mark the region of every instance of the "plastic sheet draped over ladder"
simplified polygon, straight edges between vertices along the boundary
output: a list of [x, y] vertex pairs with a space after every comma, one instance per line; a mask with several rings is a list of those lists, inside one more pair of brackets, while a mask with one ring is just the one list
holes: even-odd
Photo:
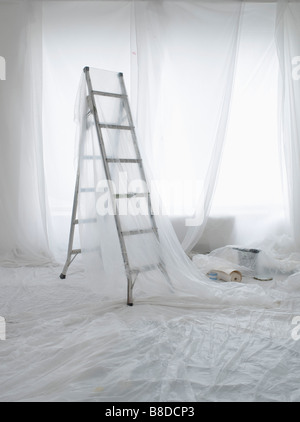
[[[103, 80], [99, 86], [98, 72], [85, 66], [84, 71], [86, 86], [87, 109], [85, 113], [88, 127], [95, 129], [91, 139], [87, 136], [80, 140], [80, 156], [75, 191], [68, 252], [67, 259], [60, 278], [64, 279], [72, 260], [80, 253], [82, 249], [73, 249], [74, 231], [76, 225], [93, 227], [101, 218], [105, 222], [105, 217], [109, 217], [109, 223], [106, 227], [107, 233], [111, 229], [116, 232], [119, 244], [118, 251], [122, 256], [123, 270], [127, 279], [127, 305], [133, 305], [133, 287], [141, 274], [154, 271], [158, 271], [170, 282], [162, 256], [159, 252], [159, 234], [152, 208], [150, 195], [130, 109], [129, 102], [122, 73], [104, 72]], [[89, 194], [95, 195], [95, 208], [77, 216], [78, 200], [80, 196], [83, 207]], [[94, 165], [99, 167], [99, 177], [87, 181], [82, 179], [80, 175], [83, 167], [84, 173], [94, 174]], [[90, 252], [100, 251], [103, 257], [109, 251], [108, 244], [103, 244], [91, 248]], [[136, 250], [140, 250], [139, 245], [146, 251], [148, 246], [150, 253], [141, 259], [137, 259]], [[116, 251], [111, 250], [110, 256], [114, 255]], [[132, 198], [136, 201], [133, 207]]]

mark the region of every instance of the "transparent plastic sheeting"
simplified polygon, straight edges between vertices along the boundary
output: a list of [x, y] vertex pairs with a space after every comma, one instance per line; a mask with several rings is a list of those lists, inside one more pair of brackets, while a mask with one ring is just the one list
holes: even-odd
[[228, 246], [219, 248], [214, 250], [208, 254], [196, 254], [191, 258], [197, 267], [207, 274], [212, 270], [221, 271], [224, 269], [231, 268], [241, 273], [243, 277], [246, 277], [247, 284], [252, 280], [266, 281], [279, 280], [283, 280], [292, 275], [300, 272], [300, 253], [292, 253], [288, 256], [279, 258], [275, 258], [272, 254], [260, 249], [250, 248], [244, 248], [233, 244]]
[[[86, 75], [83, 73], [77, 103], [78, 136], [80, 161], [79, 220], [81, 247], [87, 273], [86, 283], [103, 298], [126, 301], [127, 281], [114, 216], [110, 215], [100, 215], [99, 206], [105, 194], [105, 177], [93, 115], [88, 112]], [[154, 264], [160, 258], [164, 263], [170, 279], [169, 281], [159, 269], [140, 273], [136, 279], [133, 291], [134, 301], [155, 296], [163, 303], [178, 298], [194, 298], [200, 303], [215, 305], [226, 304], [236, 304], [270, 306], [276, 306], [283, 296], [274, 290], [266, 294], [260, 285], [212, 282], [208, 279], [203, 268], [198, 268], [184, 252], [168, 219], [161, 213], [155, 216], [159, 234], [159, 242], [153, 234], [144, 235], [127, 236], [125, 241], [131, 268]], [[104, 129], [103, 134], [108, 156], [118, 158], [132, 157], [132, 142], [126, 131]], [[126, 192], [130, 183], [138, 178], [137, 164], [110, 163], [112, 181], [117, 187], [117, 193]], [[121, 94], [118, 73], [89, 68], [93, 90], [110, 92]], [[100, 123], [109, 125], [116, 122], [116, 118], [124, 121], [124, 115], [120, 114], [120, 100], [109, 101], [106, 97], [97, 96], [97, 106]], [[122, 230], [141, 229], [149, 226], [149, 215], [136, 215], [129, 210], [128, 215], [121, 216]], [[152, 188], [151, 197], [154, 214], [158, 214], [160, 200]], [[151, 179], [151, 165], [141, 151], [147, 169], [148, 183]], [[137, 182], [136, 192], [140, 192], [142, 188]], [[139, 209], [146, 209], [141, 201]], [[95, 222], [87, 224], [87, 220]], [[135, 203], [134, 210], [138, 209]], [[105, 97], [104, 103], [100, 102]]]
[[[57, 268], [0, 268], [1, 289], [0, 302], [0, 315], [6, 319], [6, 341], [0, 341], [1, 370], [0, 375], [0, 402], [80, 401], [87, 402], [157, 402], [248, 401], [252, 402], [265, 401], [300, 401], [299, 377], [300, 324], [294, 318], [299, 316], [300, 302], [300, 273], [285, 277], [282, 281], [262, 282], [261, 286], [269, 296], [275, 288], [282, 293], [283, 301], [275, 308], [269, 308], [241, 306], [227, 307], [200, 304], [196, 294], [188, 300], [177, 298], [140, 300], [131, 308], [118, 301], [99, 302], [99, 297], [85, 287], [87, 282], [79, 256], [70, 267], [70, 276], [62, 283], [57, 276]], [[236, 291], [224, 283], [231, 293]]]

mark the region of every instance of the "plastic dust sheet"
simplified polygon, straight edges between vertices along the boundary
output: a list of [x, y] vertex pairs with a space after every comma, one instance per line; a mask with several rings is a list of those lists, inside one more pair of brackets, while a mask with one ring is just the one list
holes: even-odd
[[[87, 283], [99, 296], [108, 299], [126, 300], [127, 281], [114, 215], [109, 210], [112, 205], [107, 194], [109, 182], [113, 187], [113, 193], [117, 194], [132, 193], [143, 193], [148, 188], [143, 185], [137, 164], [125, 162], [109, 162], [111, 180], [106, 180], [93, 113], [89, 113], [91, 106], [87, 100], [87, 86], [85, 73], [83, 74], [79, 91], [77, 106], [78, 134], [80, 165], [79, 222], [82, 252], [87, 271]], [[268, 307], [277, 306], [282, 297], [275, 291], [265, 292], [261, 286], [232, 283], [212, 283], [202, 269], [197, 267], [185, 254], [168, 219], [161, 213], [159, 198], [154, 189], [151, 189], [151, 204], [158, 229], [159, 239], [151, 233], [127, 236], [125, 240], [127, 252], [131, 268], [139, 268], [162, 261], [169, 277], [165, 277], [161, 269], [139, 273], [135, 281], [133, 293], [135, 301], [156, 297], [159, 303], [164, 304], [170, 301], [195, 300], [199, 303], [213, 305], [262, 305]], [[135, 158], [130, 131], [111, 128], [112, 124], [124, 127], [130, 123], [122, 105], [123, 98], [96, 95], [96, 104], [107, 156], [114, 159]], [[122, 231], [139, 230], [149, 227], [149, 209], [143, 202], [146, 198], [138, 198], [138, 205], [130, 199], [124, 212], [120, 212], [121, 206], [118, 202]], [[118, 95], [122, 93], [118, 73], [89, 68], [93, 91], [108, 92]], [[149, 184], [151, 185], [151, 163], [147, 163], [147, 157], [141, 152]]]
[[[158, 270], [145, 273], [137, 278], [134, 288], [134, 307], [126, 306], [126, 278], [113, 217], [97, 213], [97, 194], [106, 190], [95, 189], [104, 177], [92, 115], [88, 115], [85, 78], [82, 78], [78, 106], [80, 166], [81, 174], [79, 212], [82, 254], [70, 265], [67, 280], [59, 280], [59, 267], [35, 268], [0, 268], [1, 288], [0, 304], [2, 329], [5, 328], [6, 338], [0, 340], [0, 356], [3, 369], [0, 373], [0, 401], [100, 401], [104, 402], [223, 401], [300, 401], [299, 377], [300, 327], [300, 257], [295, 254], [284, 259], [276, 258], [259, 249], [246, 249], [241, 246], [230, 246], [216, 250], [207, 255], [196, 255], [190, 258], [184, 253], [170, 224], [163, 215], [156, 217], [160, 239], [135, 236], [127, 246], [132, 265], [143, 265], [162, 257], [169, 275], [169, 280]], [[111, 157], [118, 156], [132, 157], [130, 147], [126, 148], [126, 139], [107, 133], [107, 150]], [[243, 274], [240, 282], [213, 280], [207, 275], [211, 270], [220, 270], [233, 268]], [[131, 215], [122, 216], [126, 230], [148, 223], [149, 215]], [[118, 162], [112, 176], [122, 190], [124, 178], [118, 177], [125, 168]], [[154, 193], [152, 197], [154, 209], [160, 204]], [[84, 224], [82, 219], [97, 219], [92, 224]], [[137, 176], [130, 167], [128, 180]], [[145, 161], [148, 178], [152, 167]], [[90, 74], [100, 75], [103, 82], [103, 73], [95, 70]], [[104, 73], [108, 79], [116, 74]], [[94, 89], [103, 90], [97, 84]]]
[[[300, 308], [300, 277], [298, 273], [268, 282], [258, 282], [268, 297], [275, 289], [282, 295], [282, 301], [275, 307], [267, 308], [259, 303], [255, 306], [229, 306], [213, 305], [198, 299], [196, 295], [188, 299], [182, 296], [140, 299], [130, 308], [121, 300], [102, 300], [87, 288], [87, 279], [79, 257], [72, 265], [67, 279], [63, 281], [58, 278], [59, 268], [0, 268], [1, 281], [0, 314], [6, 319], [6, 341], [0, 341], [0, 401], [42, 401], [127, 402], [144, 401], [153, 403], [161, 401], [300, 401], [299, 376], [300, 329], [296, 319]], [[219, 283], [228, 284], [221, 281], [211, 282], [211, 286]], [[248, 282], [243, 274], [243, 284]]]
[[[133, 242], [131, 256], [138, 263], [147, 262], [159, 256], [164, 259], [172, 284], [172, 290], [160, 272], [148, 273], [138, 279], [134, 288], [134, 307], [126, 307], [126, 279], [113, 221], [109, 216], [101, 218], [95, 210], [96, 193], [85, 191], [80, 194], [80, 218], [97, 218], [97, 223], [80, 225], [83, 254], [72, 263], [66, 280], [60, 280], [59, 276], [65, 256], [58, 267], [0, 268], [1, 291], [0, 298], [0, 334], [6, 338], [0, 338], [0, 401], [83, 401], [122, 402], [147, 401], [151, 403], [162, 401], [300, 401], [299, 371], [300, 341], [300, 290], [299, 255], [275, 258], [261, 250], [257, 252], [244, 250], [244, 245], [232, 246], [190, 259], [184, 253], [167, 219], [160, 215], [157, 219], [161, 241], [153, 246], [148, 240]], [[92, 158], [81, 163], [81, 188], [95, 188], [103, 176], [92, 116], [87, 117], [86, 88], [83, 78], [78, 104], [79, 144]], [[105, 141], [109, 153], [131, 158], [131, 151], [125, 135], [107, 130]], [[208, 271], [232, 268], [241, 272], [243, 280], [239, 283], [208, 279]], [[116, 88], [115, 74], [93, 72], [95, 88], [112, 90]], [[291, 56], [299, 54], [297, 49], [284, 48], [293, 39], [289, 31], [280, 47], [285, 63], [287, 85], [291, 68]], [[126, 220], [127, 227], [145, 222], [147, 216], [137, 216]], [[293, 177], [298, 165], [295, 153], [289, 170]], [[112, 102], [102, 110], [116, 115], [116, 109]], [[151, 180], [151, 166], [142, 150], [148, 176]], [[177, 20], [192, 28], [190, 21], [183, 19], [180, 12]], [[65, 33], [65, 22], [71, 22], [68, 15], [57, 34]], [[152, 198], [154, 207], [159, 206], [159, 198], [153, 193]], [[207, 68], [224, 73], [224, 65]], [[7, 18], [4, 30], [11, 26], [10, 34], [15, 28]], [[294, 98], [292, 84], [284, 93]], [[32, 234], [32, 225], [28, 225], [30, 235], [23, 239], [37, 239]], [[125, 169], [117, 164], [114, 176], [118, 181], [118, 171]], [[27, 203], [34, 209], [35, 202], [29, 200], [25, 189]], [[176, 24], [174, 31], [180, 38], [185, 31], [179, 32]], [[291, 27], [281, 26], [278, 36]], [[222, 33], [233, 25], [224, 26], [221, 20]], [[293, 22], [296, 14], [292, 13], [287, 17]], [[16, 30], [16, 46], [21, 38]], [[193, 19], [195, 28], [203, 26]], [[297, 191], [297, 184], [290, 183], [291, 188]], [[174, 53], [178, 51], [178, 44], [174, 43]], [[291, 104], [287, 97], [287, 114]], [[141, 27], [144, 20], [137, 14]], [[78, 32], [78, 25], [69, 24], [73, 28]], [[150, 73], [141, 72], [146, 79]], [[202, 37], [206, 44], [209, 37]], [[10, 236], [3, 236], [6, 243]], [[186, 42], [181, 44], [186, 51]]]

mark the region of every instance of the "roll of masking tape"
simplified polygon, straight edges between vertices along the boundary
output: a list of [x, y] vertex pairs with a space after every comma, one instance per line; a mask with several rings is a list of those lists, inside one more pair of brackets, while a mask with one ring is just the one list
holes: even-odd
[[217, 274], [217, 278], [218, 280], [222, 280], [228, 282], [241, 282], [242, 280], [242, 275], [239, 271], [232, 269], [225, 269], [221, 270], [212, 270], [209, 274], [213, 273], [215, 274], [216, 273]]

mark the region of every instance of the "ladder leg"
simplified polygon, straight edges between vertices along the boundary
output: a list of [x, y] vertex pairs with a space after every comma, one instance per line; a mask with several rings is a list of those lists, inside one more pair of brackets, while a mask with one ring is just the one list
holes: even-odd
[[127, 276], [127, 305], [129, 306], [133, 306], [133, 287], [132, 278], [129, 276]]
[[[78, 162], [78, 166], [76, 178], [75, 189], [74, 196], [72, 213], [70, 230], [68, 247], [67, 258], [64, 267], [60, 276], [61, 280], [66, 278], [67, 271], [71, 262], [72, 262], [72, 254], [74, 237], [75, 227], [76, 213], [77, 215], [78, 197], [79, 186], [80, 174], [80, 162]], [[76, 257], [77, 253], [75, 256]]]

